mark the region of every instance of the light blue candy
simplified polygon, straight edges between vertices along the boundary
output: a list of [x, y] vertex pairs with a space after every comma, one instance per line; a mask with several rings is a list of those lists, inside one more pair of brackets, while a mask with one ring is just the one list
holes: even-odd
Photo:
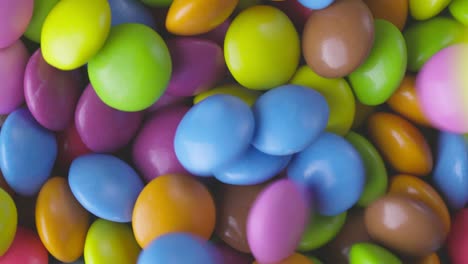
[[334, 2], [334, 0], [298, 0], [299, 3], [306, 7], [310, 9], [317, 10], [326, 8]]
[[258, 98], [253, 108], [256, 125], [256, 129], [252, 144], [259, 150], [267, 154], [274, 155], [291, 155], [301, 151], [310, 145], [326, 128], [329, 116], [329, 108], [325, 98], [321, 94], [314, 90], [309, 88], [297, 85], [285, 85], [274, 89], [270, 90]]
[[221, 264], [222, 262], [219, 254], [217, 253], [215, 248], [206, 241], [194, 235], [186, 233], [170, 233], [153, 240], [140, 254], [137, 264], [167, 264], [172, 263], [195, 264]]
[[433, 179], [436, 186], [444, 195], [450, 208], [458, 210], [464, 207], [468, 200], [468, 158], [467, 147], [463, 135], [460, 135], [447, 132], [440, 132], [439, 137], [437, 158], [433, 174]]
[[359, 199], [363, 191], [365, 180], [365, 171], [364, 164], [357, 150], [341, 136], [326, 132], [324, 133], [309, 147], [295, 156], [291, 161], [288, 167], [287, 173], [289, 178], [303, 186], [312, 194], [312, 201], [317, 209], [319, 214], [327, 216], [337, 215], [346, 211], [352, 207]]
[[179, 124], [175, 134], [174, 145], [176, 155], [181, 164], [190, 172], [195, 175], [202, 176], [211, 176], [215, 170], [227, 165], [241, 156], [249, 147], [254, 131], [254, 118], [251, 110], [248, 105], [239, 98], [229, 95], [215, 95], [207, 98], [194, 106], [188, 111]]
[[126, 23], [134, 23], [143, 24], [151, 28], [155, 28], [155, 21], [151, 13], [140, 1], [136, 0], [108, 0], [111, 10], [111, 15], [112, 19], [111, 24], [113, 26]]
[[21, 108], [9, 114], [0, 132], [0, 167], [6, 181], [13, 190], [17, 193], [24, 196], [32, 196], [38, 193], [40, 189], [50, 176], [54, 164], [57, 156], [57, 144], [55, 136], [52, 132], [44, 128], [37, 122], [26, 108]]
[[274, 177], [286, 167], [292, 156], [274, 156], [263, 153], [251, 146], [249, 150], [238, 159], [231, 164], [215, 171], [214, 176], [220, 181], [224, 183], [236, 185], [250, 185], [262, 183]]
[[118, 158], [111, 155], [103, 154], [88, 154], [77, 158], [72, 162], [69, 173], [69, 183], [72, 193], [83, 207], [93, 214], [99, 217], [110, 221], [119, 222], [130, 222], [132, 217], [133, 208], [137, 198], [144, 185], [142, 181], [133, 168], [123, 161]]

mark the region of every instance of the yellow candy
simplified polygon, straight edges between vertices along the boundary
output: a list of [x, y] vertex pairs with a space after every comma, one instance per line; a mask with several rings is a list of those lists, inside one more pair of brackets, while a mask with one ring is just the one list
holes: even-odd
[[236, 84], [230, 84], [226, 85], [220, 86], [201, 93], [194, 97], [194, 104], [196, 104], [210, 96], [218, 94], [224, 94], [236, 96], [250, 106], [254, 104], [256, 100], [261, 94], [260, 92], [253, 91]]
[[17, 210], [14, 202], [8, 193], [0, 187], [0, 256], [4, 255], [10, 246], [13, 241], [16, 231], [18, 220]]
[[410, 12], [413, 18], [417, 20], [425, 20], [433, 17], [440, 13], [442, 10], [450, 4], [451, 0], [429, 0], [431, 1], [425, 0], [409, 0], [409, 6]]
[[53, 8], [47, 17], [42, 27], [41, 44], [42, 53], [46, 62], [59, 69], [66, 70], [72, 70], [80, 67], [86, 64], [101, 48], [104, 44], [110, 31], [111, 21], [111, 11], [107, 0], [62, 0]]

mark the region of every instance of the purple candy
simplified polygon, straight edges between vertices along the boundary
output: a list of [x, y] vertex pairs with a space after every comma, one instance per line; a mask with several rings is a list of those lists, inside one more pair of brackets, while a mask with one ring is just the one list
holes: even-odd
[[154, 112], [164, 107], [169, 106], [175, 104], [183, 103], [192, 101], [192, 97], [178, 96], [174, 96], [167, 93], [164, 93], [153, 105], [146, 109], [147, 112]]
[[224, 60], [224, 56], [221, 47], [214, 42], [208, 40], [196, 38], [186, 38], [180, 37], [166, 41], [171, 55], [173, 66], [172, 75], [166, 92], [171, 95], [178, 96], [193, 96], [212, 88], [223, 79], [226, 72], [226, 66]]
[[39, 48], [29, 60], [26, 68], [24, 80], [24, 90], [26, 102], [29, 109], [34, 117], [41, 125], [50, 130], [59, 131], [66, 129], [73, 120], [75, 108], [81, 92], [80, 82], [81, 84], [80, 71], [61, 71], [46, 63]]
[[228, 19], [220, 25], [214, 29], [204, 34], [198, 35], [197, 37], [210, 40], [213, 41], [222, 47], [224, 46], [224, 42], [225, 36], [229, 27], [231, 23], [230, 19]]
[[248, 254], [242, 253], [234, 249], [223, 243], [220, 243], [215, 245], [216, 248], [220, 254], [223, 260], [223, 264], [250, 264], [253, 262], [253, 258]]
[[135, 139], [132, 151], [133, 162], [142, 174], [145, 180], [149, 182], [156, 177], [164, 174], [173, 173], [181, 173], [186, 174], [188, 173], [180, 163], [176, 156], [173, 143], [177, 127], [184, 116], [188, 112], [189, 107], [181, 105], [175, 105], [160, 110], [153, 114], [145, 123]]
[[[12, 112], [24, 103], [24, 94], [23, 83], [25, 70], [29, 55], [27, 49], [19, 39], [16, 43], [4, 49], [0, 49], [0, 79], [1, 83], [0, 88], [0, 114], [7, 114]], [[0, 10], [2, 8], [0, 3]]]
[[252, 252], [257, 261], [261, 263], [276, 263], [286, 258], [294, 253], [300, 241], [302, 234], [306, 227], [309, 215], [309, 211], [304, 194], [293, 182], [287, 179], [281, 179], [273, 183], [264, 189], [257, 197], [250, 210], [247, 221], [247, 239]]
[[127, 145], [136, 133], [143, 119], [143, 112], [125, 112], [114, 109], [108, 106], [99, 99], [90, 83], [81, 96], [78, 103], [75, 114], [75, 122], [77, 130], [84, 144], [91, 150], [95, 152], [114, 152]]
[[11, 45], [20, 38], [27, 28], [32, 17], [33, 12], [34, 0], [0, 0], [0, 49], [5, 48]]

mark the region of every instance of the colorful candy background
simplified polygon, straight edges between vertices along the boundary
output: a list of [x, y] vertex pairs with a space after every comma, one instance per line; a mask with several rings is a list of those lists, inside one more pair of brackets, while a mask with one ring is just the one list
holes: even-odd
[[468, 37], [468, 0], [0, 0], [0, 264], [109, 264], [342, 264], [468, 264]]

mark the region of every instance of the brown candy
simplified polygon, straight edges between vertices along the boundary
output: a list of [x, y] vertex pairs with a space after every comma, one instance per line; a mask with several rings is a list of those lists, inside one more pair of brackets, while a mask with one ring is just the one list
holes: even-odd
[[361, 0], [338, 0], [327, 8], [320, 10], [315, 10], [308, 19], [305, 26], [302, 37], [302, 47], [304, 56], [307, 63], [316, 73], [324, 77], [333, 78], [343, 77], [351, 73], [362, 64], [369, 54], [374, 42], [374, 26], [373, 15], [365, 3]]
[[402, 254], [410, 256], [426, 256], [439, 249], [445, 240], [445, 233], [443, 223], [433, 210], [424, 203], [402, 195], [395, 195], [389, 194], [377, 200], [368, 206], [365, 212], [365, 225], [370, 236], [374, 239], [390, 249]]
[[250, 208], [257, 196], [264, 188], [267, 184], [263, 184], [248, 186], [239, 186], [223, 184], [217, 189], [216, 195], [217, 217], [216, 235], [232, 248], [245, 253], [250, 253], [250, 249], [248, 244], [246, 232], [246, 222]]

